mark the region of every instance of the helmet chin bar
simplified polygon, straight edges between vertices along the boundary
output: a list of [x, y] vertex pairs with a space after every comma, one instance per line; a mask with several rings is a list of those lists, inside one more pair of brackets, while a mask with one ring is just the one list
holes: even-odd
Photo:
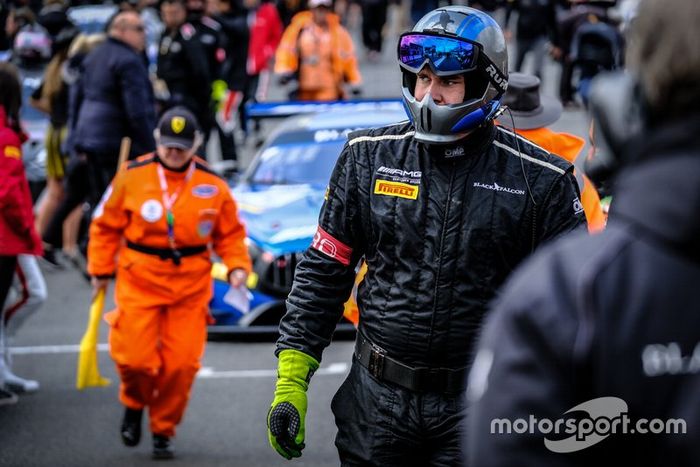
[[460, 104], [437, 105], [429, 92], [419, 102], [414, 96], [407, 87], [403, 85], [402, 90], [405, 109], [416, 130], [415, 139], [430, 144], [450, 144], [465, 138], [475, 129], [493, 118], [500, 101], [493, 101], [483, 106], [477, 107], [470, 112], [466, 111], [481, 99], [471, 99]]

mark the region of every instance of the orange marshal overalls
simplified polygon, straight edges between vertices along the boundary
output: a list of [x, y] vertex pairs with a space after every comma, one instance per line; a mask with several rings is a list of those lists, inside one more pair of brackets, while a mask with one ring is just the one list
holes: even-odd
[[332, 13], [327, 14], [328, 27], [327, 31], [314, 23], [311, 11], [303, 11], [295, 15], [283, 35], [276, 53], [274, 71], [281, 74], [298, 73], [299, 85], [298, 100], [334, 100], [346, 98], [342, 86], [344, 82], [353, 85], [359, 85], [362, 81], [351, 36], [341, 24], [338, 16]]
[[209, 320], [208, 305], [212, 293], [210, 249], [216, 252], [230, 271], [238, 267], [250, 272], [251, 264], [244, 241], [246, 231], [238, 219], [236, 205], [225, 182], [209, 170], [203, 161], [195, 157], [192, 162], [196, 168], [185, 185], [187, 172], [164, 170], [168, 193], [172, 194], [182, 186], [173, 206], [175, 248], [179, 249], [204, 250], [181, 258], [179, 267], [172, 259], [162, 259], [154, 254], [137, 251], [133, 248], [153, 248], [169, 252], [165, 207], [157, 168], [159, 164], [156, 155], [146, 155], [130, 163], [127, 169], [119, 171], [95, 211], [90, 228], [88, 271], [91, 275], [101, 277], [116, 274], [115, 309], [104, 317], [110, 325], [110, 353], [116, 364], [121, 379], [120, 400], [126, 406], [133, 409], [149, 408], [151, 432], [172, 437], [183, 415], [206, 342], [206, 326]]

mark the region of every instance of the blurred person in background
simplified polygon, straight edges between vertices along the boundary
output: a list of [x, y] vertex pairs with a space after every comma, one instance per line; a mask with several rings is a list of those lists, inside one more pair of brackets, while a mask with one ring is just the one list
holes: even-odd
[[[42, 251], [41, 243], [35, 230], [31, 196], [22, 161], [22, 144], [27, 138], [20, 125], [19, 113], [22, 102], [22, 95], [18, 71], [11, 63], [0, 63], [0, 181], [0, 207], [0, 281], [0, 306], [4, 306], [13, 281], [19, 255], [41, 255]], [[0, 404], [16, 402], [16, 396], [5, 390], [4, 370], [0, 374]]]
[[[187, 13], [185, 0], [164, 0], [161, 4], [161, 15], [165, 28], [159, 43], [159, 52], [157, 66], [157, 77], [165, 86], [167, 99], [162, 103], [165, 109], [177, 106], [185, 106], [192, 112], [199, 121], [210, 122], [211, 82], [211, 65], [207, 60], [207, 54], [202, 44], [197, 38], [197, 31], [193, 25], [187, 21]], [[205, 123], [203, 135], [206, 141], [210, 127]]]
[[154, 458], [165, 459], [174, 457], [171, 440], [184, 413], [205, 346], [208, 324], [211, 319], [208, 308], [212, 292], [210, 272], [212, 251], [216, 253], [227, 267], [231, 287], [244, 289], [251, 265], [244, 239], [246, 234], [238, 218], [236, 204], [225, 181], [216, 176], [195, 153], [203, 138], [193, 114], [184, 107], [174, 107], [161, 116], [156, 132], [157, 150], [130, 163], [125, 170], [120, 170], [94, 214], [89, 235], [89, 268], [95, 292], [107, 287], [108, 281], [116, 276], [116, 308], [105, 316], [110, 325], [110, 353], [116, 364], [121, 381], [119, 399], [125, 408], [120, 430], [123, 444], [134, 447], [140, 442], [143, 411], [148, 406]]
[[[516, 57], [514, 70], [523, 72], [524, 61], [527, 54], [531, 56], [533, 64], [532, 73], [541, 79], [546, 51], [546, 42], [558, 43], [557, 35], [556, 10], [555, 0], [508, 0], [506, 6], [504, 34], [509, 41], [514, 37], [516, 41]], [[517, 18], [514, 36], [510, 25], [513, 12], [517, 12]]]
[[274, 70], [279, 76], [280, 84], [285, 85], [296, 79], [299, 87], [290, 93], [290, 100], [315, 101], [323, 101], [345, 99], [348, 95], [345, 88], [346, 84], [350, 87], [351, 93], [356, 96], [361, 93], [360, 87], [362, 79], [357, 63], [354, 46], [350, 34], [340, 23], [338, 16], [331, 12], [332, 0], [309, 0], [308, 4], [309, 10], [300, 12], [294, 16], [291, 23], [285, 30], [276, 53]]
[[39, 235], [43, 236], [47, 226], [56, 209], [64, 197], [63, 180], [68, 159], [68, 155], [65, 151], [65, 141], [67, 132], [68, 112], [68, 87], [64, 78], [65, 74], [64, 67], [68, 58], [68, 51], [73, 40], [78, 36], [79, 32], [75, 27], [61, 31], [52, 44], [53, 57], [47, 66], [41, 84], [32, 95], [30, 102], [32, 106], [49, 115], [49, 123], [47, 130], [45, 142], [46, 154], [46, 178], [47, 182], [46, 193], [37, 208], [36, 227]]
[[45, 28], [49, 33], [54, 41], [60, 33], [65, 29], [69, 29], [75, 27], [68, 17], [66, 10], [67, 6], [67, 2], [63, 0], [44, 0], [44, 6], [39, 12], [37, 19], [37, 22]]
[[[229, 132], [232, 138], [236, 127], [242, 128], [245, 137], [247, 133], [245, 106], [249, 103], [266, 99], [273, 59], [283, 31], [283, 26], [275, 5], [270, 2], [262, 3], [258, 0], [246, 0], [242, 3], [229, 0], [218, 0], [219, 15], [215, 18], [222, 24], [227, 40], [226, 59], [223, 65], [221, 78], [225, 81], [228, 91], [223, 98], [217, 120], [223, 132]], [[222, 153], [225, 159], [235, 159], [235, 151]]]
[[221, 147], [222, 158], [227, 161], [237, 161], [237, 145], [234, 129], [240, 125], [238, 110], [242, 102], [247, 83], [246, 68], [250, 37], [249, 13], [240, 0], [216, 0], [216, 6], [217, 14], [213, 17], [221, 26], [224, 47], [225, 57], [214, 85], [214, 93], [219, 106], [216, 117], [217, 129]]
[[[696, 29], [700, 21], [700, 3], [695, 0], [642, 1], [631, 31], [627, 56], [628, 72], [598, 77], [591, 98], [591, 108], [607, 151], [606, 164], [611, 172], [614, 200], [605, 231], [593, 236], [570, 235], [542, 250], [515, 273], [499, 297], [484, 328], [469, 383], [470, 414], [465, 447], [467, 465], [477, 467], [504, 466], [542, 467], [610, 465], [612, 458], [636, 466], [700, 466], [700, 375], [698, 362], [700, 323], [697, 287], [700, 282], [700, 54]], [[516, 432], [494, 431], [494, 420], [549, 420], [550, 424], [529, 422]]]
[[[204, 135], [207, 142], [211, 132], [215, 125], [216, 106], [213, 85], [214, 81], [221, 78], [223, 63], [226, 58], [226, 38], [221, 24], [214, 17], [206, 14], [205, 0], [186, 0], [187, 22], [196, 28], [195, 38], [203, 48], [209, 70], [209, 97], [206, 120], [199, 120]], [[202, 151], [204, 155], [206, 147], [202, 147]], [[240, 47], [247, 47], [247, 44], [241, 44]]]
[[[52, 215], [48, 217], [46, 225], [42, 233], [42, 239], [44, 246], [44, 252], [43, 259], [55, 267], [64, 267], [58, 252], [62, 252], [72, 265], [79, 269], [81, 273], [86, 274], [84, 261], [79, 246], [79, 234], [83, 217], [83, 204], [89, 199], [90, 187], [86, 155], [77, 153], [73, 150], [72, 133], [68, 131], [60, 152], [68, 155], [68, 161], [64, 171], [63, 190], [62, 198]], [[68, 88], [69, 95], [74, 94], [79, 91], [76, 86], [82, 73], [82, 63], [88, 53], [106, 40], [105, 34], [95, 34], [87, 35], [81, 34], [73, 40], [68, 51], [67, 58], [62, 67], [61, 74], [64, 88]], [[69, 106], [68, 120], [76, 118]]]
[[70, 110], [71, 117], [70, 140], [77, 155], [86, 158], [90, 185], [89, 201], [92, 207], [96, 206], [104, 191], [116, 172], [122, 138], [127, 137], [131, 139], [130, 158], [149, 152], [154, 149], [153, 131], [155, 124], [155, 105], [152, 87], [143, 53], [145, 45], [145, 31], [143, 22], [137, 13], [129, 11], [117, 14], [110, 24], [107, 39], [86, 56], [82, 63], [82, 71], [71, 95]]
[[388, 0], [360, 0], [360, 4], [362, 13], [362, 35], [363, 45], [365, 46], [368, 60], [373, 63], [379, 62], [381, 55], [383, 40], [383, 31], [387, 18]]
[[602, 22], [616, 25], [616, 21], [609, 13], [610, 7], [614, 5], [614, 1], [572, 0], [568, 0], [569, 8], [564, 10], [557, 20], [558, 32], [550, 52], [553, 58], [562, 64], [562, 71], [560, 76], [559, 97], [564, 107], [577, 105], [574, 99], [574, 89], [572, 82], [574, 71], [574, 65], [571, 54], [572, 42], [578, 29], [584, 24]]

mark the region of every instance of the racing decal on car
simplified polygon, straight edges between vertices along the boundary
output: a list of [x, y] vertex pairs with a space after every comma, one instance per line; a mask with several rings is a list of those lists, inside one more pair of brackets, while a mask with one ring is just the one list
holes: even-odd
[[313, 238], [311, 246], [313, 248], [336, 260], [345, 266], [349, 266], [352, 253], [352, 248], [351, 248], [332, 236], [319, 226]]
[[374, 193], [387, 196], [393, 196], [408, 199], [416, 200], [419, 192], [419, 187], [414, 185], [404, 184], [406, 183], [392, 182], [378, 179], [375, 183]]
[[5, 147], [4, 152], [4, 156], [10, 158], [17, 159], [21, 159], [21, 152], [19, 148], [15, 146], [9, 146], [9, 145]]
[[153, 223], [157, 221], [162, 217], [163, 213], [163, 208], [160, 202], [154, 199], [151, 199], [144, 202], [140, 209], [140, 213], [143, 219], [149, 223]]
[[206, 199], [214, 197], [218, 194], [218, 189], [215, 185], [205, 184], [201, 184], [193, 187], [192, 192], [193, 196], [200, 198]]

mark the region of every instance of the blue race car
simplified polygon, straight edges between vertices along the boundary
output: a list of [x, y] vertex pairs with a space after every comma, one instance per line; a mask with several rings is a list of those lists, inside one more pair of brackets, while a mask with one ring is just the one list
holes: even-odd
[[[339, 104], [339, 109], [327, 104], [293, 105], [293, 112], [316, 110], [324, 111], [287, 118], [272, 132], [232, 191], [247, 230], [249, 250], [253, 261], [254, 272], [249, 279], [249, 309], [234, 306], [225, 277], [225, 267], [216, 264], [212, 271], [214, 279], [214, 297], [210, 304], [211, 312], [217, 323], [209, 328], [209, 334], [276, 331], [280, 319], [285, 311], [284, 301], [291, 289], [296, 266], [301, 256], [310, 244], [317, 227], [318, 217], [331, 173], [349, 133], [355, 130], [392, 124], [406, 119], [406, 115], [399, 100], [371, 102], [351, 102]], [[346, 304], [345, 317], [339, 326], [338, 331], [352, 329], [357, 315], [356, 306], [352, 298]], [[271, 107], [263, 111], [268, 115], [284, 115], [284, 111], [277, 106], [266, 104]]]

